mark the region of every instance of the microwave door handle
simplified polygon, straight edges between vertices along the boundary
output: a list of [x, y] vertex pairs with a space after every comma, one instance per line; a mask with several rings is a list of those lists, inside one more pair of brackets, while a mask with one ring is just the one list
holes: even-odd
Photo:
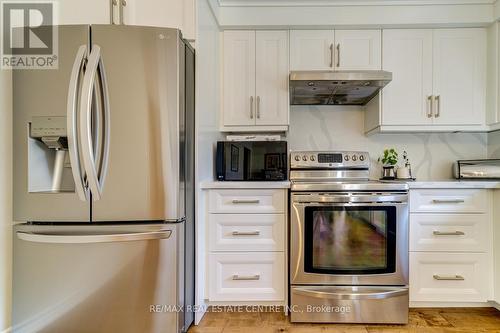
[[67, 105], [67, 125], [68, 149], [72, 174], [75, 185], [75, 190], [80, 200], [85, 201], [89, 201], [89, 193], [86, 189], [84, 177], [82, 173], [77, 126], [79, 110], [78, 107], [78, 100], [81, 76], [85, 62], [85, 58], [87, 51], [87, 45], [81, 45], [76, 54], [71, 73], [68, 90]]

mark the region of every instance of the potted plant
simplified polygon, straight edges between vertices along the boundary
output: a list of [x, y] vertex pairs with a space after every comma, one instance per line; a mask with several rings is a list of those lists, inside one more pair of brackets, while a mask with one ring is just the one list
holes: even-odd
[[383, 156], [378, 159], [383, 165], [383, 172], [382, 179], [391, 179], [389, 180], [395, 179], [395, 166], [398, 162], [398, 154], [396, 150], [392, 148], [388, 149], [385, 149], [383, 155]]

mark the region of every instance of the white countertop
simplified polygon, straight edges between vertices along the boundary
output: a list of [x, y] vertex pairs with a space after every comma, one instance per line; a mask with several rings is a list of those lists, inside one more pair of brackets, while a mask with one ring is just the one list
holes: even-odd
[[465, 180], [458, 180], [453, 179], [449, 180], [429, 181], [422, 181], [408, 182], [409, 188], [412, 189], [466, 189], [470, 188], [475, 189], [500, 189], [500, 181], [487, 181]]
[[[491, 181], [461, 180], [450, 179], [448, 180], [418, 181], [408, 182], [409, 188], [412, 189], [488, 189], [500, 189], [500, 181]], [[286, 189], [290, 188], [290, 181], [254, 181], [256, 182], [248, 181], [203, 181], [200, 185], [200, 189], [239, 189], [237, 188], [246, 189]]]
[[240, 188], [245, 189], [286, 189], [290, 188], [290, 182], [288, 181], [234, 181], [205, 181], [200, 183], [200, 187], [203, 189], [236, 189]]

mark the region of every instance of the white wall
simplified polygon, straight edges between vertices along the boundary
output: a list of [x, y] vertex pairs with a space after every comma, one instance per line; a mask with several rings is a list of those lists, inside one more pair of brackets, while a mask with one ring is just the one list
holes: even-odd
[[380, 134], [369, 136], [364, 136], [364, 112], [360, 107], [295, 106], [291, 107], [290, 126], [288, 137], [289, 148], [293, 150], [331, 150], [340, 149], [369, 151], [372, 164], [372, 177], [380, 177], [380, 165], [376, 160], [382, 153], [384, 148], [394, 147], [401, 153], [406, 150], [409, 156], [414, 176], [419, 180], [435, 180], [452, 178], [452, 163], [458, 159], [471, 159], [487, 157], [487, 134], [466, 133], [406, 134]]
[[[220, 31], [212, 11], [207, 0], [198, 0], [197, 16], [196, 61], [196, 114], [197, 142], [196, 170], [197, 192], [197, 234], [202, 236], [197, 238], [196, 243], [197, 252], [196, 259], [197, 281], [205, 281], [205, 220], [204, 193], [198, 188], [201, 181], [214, 179], [214, 168], [215, 142], [220, 139], [221, 135], [218, 131], [219, 98], [220, 94], [219, 87], [219, 61]], [[204, 284], [198, 284], [196, 288], [196, 305], [204, 305]], [[198, 323], [201, 318], [201, 313], [197, 313], [194, 322]]]
[[11, 112], [12, 108], [11, 73], [5, 70], [0, 70], [0, 331], [3, 331], [10, 326], [11, 310], [11, 267], [12, 247], [11, 242], [12, 214], [11, 210], [12, 204], [12, 200], [11, 196], [12, 192], [11, 186], [12, 174], [11, 161], [12, 151], [11, 147], [12, 125], [12, 116]]

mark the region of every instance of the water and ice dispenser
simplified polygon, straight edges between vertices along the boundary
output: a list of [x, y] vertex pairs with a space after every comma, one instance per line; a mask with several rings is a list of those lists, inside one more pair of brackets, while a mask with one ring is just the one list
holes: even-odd
[[28, 142], [28, 190], [32, 193], [40, 192], [49, 193], [74, 192], [75, 188], [68, 151], [68, 143], [66, 121], [66, 117], [58, 116], [52, 116], [42, 117], [38, 116], [33, 118], [29, 125]]

